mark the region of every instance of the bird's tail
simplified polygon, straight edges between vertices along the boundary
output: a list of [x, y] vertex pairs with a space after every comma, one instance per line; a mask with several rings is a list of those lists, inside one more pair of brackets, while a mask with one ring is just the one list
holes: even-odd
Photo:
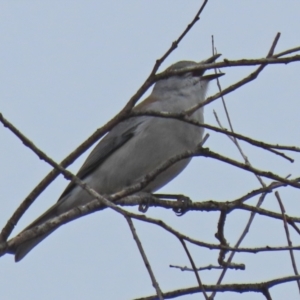
[[17, 247], [13, 254], [15, 255], [15, 262], [17, 262], [24, 258], [32, 249], [49, 235], [55, 230], [55, 229], [49, 232], [47, 232], [47, 233], [27, 241], [23, 243]]
[[[51, 230], [51, 231], [44, 234], [24, 242], [16, 247], [8, 250], [8, 252], [15, 255], [15, 261], [17, 262], [24, 258], [31, 250], [49, 235], [57, 229], [55, 228]], [[53, 218], [57, 216], [57, 210], [56, 210], [58, 203], [56, 203], [42, 215], [22, 231], [23, 232], [27, 230], [31, 229], [36, 226], [40, 225]]]

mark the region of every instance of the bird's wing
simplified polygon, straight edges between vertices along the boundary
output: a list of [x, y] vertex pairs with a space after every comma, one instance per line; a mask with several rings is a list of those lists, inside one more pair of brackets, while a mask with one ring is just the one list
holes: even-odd
[[[115, 151], [131, 139], [134, 135], [136, 130], [146, 119], [145, 117], [136, 117], [124, 121], [120, 123], [109, 132], [97, 145], [90, 154], [80, 169], [77, 175], [81, 180], [90, 174], [97, 168], [101, 165], [103, 161]], [[59, 201], [69, 193], [77, 184], [70, 182], [60, 197], [58, 201]]]

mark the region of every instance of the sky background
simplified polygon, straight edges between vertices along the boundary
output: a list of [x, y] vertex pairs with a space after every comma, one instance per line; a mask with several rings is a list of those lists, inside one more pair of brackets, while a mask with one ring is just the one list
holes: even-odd
[[[198, 1], [75, 1], [0, 1], [0, 112], [39, 147], [58, 163], [83, 141], [118, 112], [146, 79], [156, 59], [160, 58], [192, 19], [202, 2]], [[154, 290], [125, 219], [117, 213], [107, 210], [77, 220], [62, 227], [36, 247], [24, 260], [16, 265], [11, 254], [0, 258], [1, 299], [130, 299], [153, 294]], [[259, 58], [266, 56], [277, 32], [282, 32], [276, 52], [299, 46], [300, 2], [295, 0], [279, 1], [238, 0], [214, 1], [210, 0], [199, 21], [175, 51], [166, 60], [161, 70], [179, 60], [203, 60], [211, 55], [211, 36], [214, 35], [215, 44], [223, 59]], [[266, 142], [299, 146], [299, 93], [300, 63], [268, 66], [256, 80], [225, 97], [234, 128], [238, 132]], [[185, 171], [159, 192], [185, 194], [195, 201], [216, 200], [220, 201], [233, 200], [260, 186], [254, 175], [212, 159], [194, 158]], [[8, 130], [0, 125], [0, 226], [2, 227], [20, 203], [36, 185], [52, 169], [45, 162], [41, 161]], [[197, 282], [193, 273], [170, 268], [169, 264], [185, 266], [190, 264], [177, 239], [153, 225], [134, 222], [162, 291], [195, 286]], [[223, 283], [240, 282], [259, 282], [293, 274], [288, 252], [255, 254], [237, 254], [234, 261], [246, 264], [246, 271], [229, 271]], [[146, 215], [161, 219], [178, 230], [200, 240], [216, 243], [214, 236], [219, 213], [191, 212], [179, 218], [171, 211], [152, 207]], [[243, 246], [287, 245], [282, 222], [257, 216]], [[299, 176], [300, 155], [290, 154], [297, 160], [294, 164], [263, 150], [241, 143], [246, 154], [254, 166], [283, 175]], [[12, 236], [16, 234], [54, 203], [68, 183], [60, 176], [34, 203], [19, 222]], [[226, 136], [211, 132], [206, 145], [212, 150], [242, 161], [239, 152]], [[226, 237], [232, 246], [245, 226], [249, 214], [244, 212], [233, 212], [226, 222]], [[280, 192], [288, 215], [300, 216], [299, 190], [284, 187]], [[188, 245], [198, 267], [217, 263], [218, 253]], [[221, 78], [221, 87], [226, 87], [253, 71], [254, 67], [224, 68], [226, 75]], [[273, 299], [295, 299], [299, 297], [297, 286], [294, 282], [270, 289]], [[219, 99], [205, 108], [205, 122], [216, 126], [213, 110], [217, 112], [222, 123], [227, 122]], [[217, 295], [216, 299], [265, 299], [261, 294], [243, 294], [225, 293]], [[216, 282], [220, 271], [205, 271], [200, 274], [203, 283], [212, 284]], [[279, 211], [277, 199], [272, 194], [267, 196], [263, 207]], [[68, 168], [76, 173], [89, 151]], [[300, 245], [300, 237], [291, 229], [293, 244]], [[215, 82], [210, 86], [209, 95], [215, 94], [217, 88]], [[180, 299], [203, 299], [198, 294]], [[300, 262], [300, 255], [295, 252], [296, 260]]]

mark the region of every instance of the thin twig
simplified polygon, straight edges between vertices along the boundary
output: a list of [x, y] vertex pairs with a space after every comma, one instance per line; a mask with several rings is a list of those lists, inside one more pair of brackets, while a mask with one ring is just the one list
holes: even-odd
[[277, 55], [273, 55], [273, 56], [278, 58], [279, 57], [289, 54], [291, 54], [291, 53], [300, 51], [300, 47], [294, 47], [296, 48], [292, 48], [276, 54]]
[[195, 275], [199, 286], [202, 291], [203, 294], [206, 300], [208, 300], [208, 297], [206, 293], [202, 283], [196, 267], [191, 255], [183, 239], [179, 239], [188, 257], [193, 269]]
[[[215, 235], [215, 237], [219, 240], [221, 245], [227, 247], [228, 245], [227, 241], [224, 235], [224, 230], [227, 214], [228, 213], [224, 210], [221, 210], [217, 227], [217, 232]], [[224, 261], [225, 256], [227, 251], [222, 249], [221, 249], [219, 253], [218, 261], [220, 265], [224, 267], [226, 264]]]
[[[223, 267], [218, 265], [219, 266], [209, 265], [207, 266], [196, 268], [197, 271], [211, 270], [216, 269], [216, 270], [223, 269]], [[194, 273], [194, 269], [190, 268], [186, 266], [182, 267], [183, 266], [169, 265], [170, 268], [174, 268], [179, 269], [182, 271], [193, 271]]]
[[156, 61], [156, 62], [151, 73], [151, 75], [155, 75], [155, 74], [163, 62], [178, 46], [178, 45], [187, 34], [200, 18], [200, 16], [205, 7], [208, 2], [208, 0], [204, 0], [204, 1], [200, 8], [193, 19], [190, 24], [188, 24], [186, 28], [177, 39], [177, 40], [172, 43], [170, 47], [162, 57]]
[[[244, 85], [256, 79], [261, 71], [264, 69], [262, 68], [258, 68], [257, 70], [250, 74], [246, 77], [234, 84], [228, 87], [221, 92], [220, 92], [213, 96], [209, 97], [203, 102], [185, 111], [186, 114], [192, 114], [192, 113], [200, 108], [205, 106], [211, 103], [222, 96], [230, 93]], [[215, 67], [219, 67], [219, 64], [218, 66], [216, 62], [211, 68]], [[261, 60], [262, 63], [264, 63], [264, 60]], [[299, 56], [299, 61], [300, 59], [300, 55], [297, 56], [298, 57]]]
[[300, 188], [300, 183], [294, 180], [296, 179], [289, 180], [283, 177], [277, 175], [269, 171], [263, 171], [246, 164], [242, 163], [239, 162], [227, 157], [221, 155], [208, 149], [209, 148], [204, 148], [199, 151], [200, 152], [196, 152], [192, 155], [197, 156], [199, 156], [210, 157], [224, 162], [232, 165], [260, 176], [264, 177], [287, 184], [288, 185], [296, 188]]
[[[247, 234], [253, 221], [255, 216], [255, 212], [252, 212], [246, 225], [239, 239], [235, 246], [238, 248]], [[280, 37], [280, 33], [278, 32], [275, 37], [275, 38], [267, 55], [267, 58], [272, 57], [274, 53], [275, 49]], [[248, 167], [252, 168], [252, 167], [247, 157], [242, 150], [237, 140], [233, 138], [232, 140], [238, 149]], [[251, 73], [255, 79], [258, 75], [264, 68], [267, 64], [261, 64], [254, 73]], [[228, 268], [224, 268], [221, 273], [217, 282], [217, 285], [221, 283], [226, 273], [227, 269]], [[263, 193], [260, 197], [256, 206], [258, 208], [261, 206], [267, 193]], [[223, 101], [227, 114], [229, 124], [232, 132], [233, 132], [233, 128], [228, 112], [225, 101]], [[266, 186], [259, 174], [254, 174], [264, 189]], [[228, 258], [227, 263], [230, 264], [236, 252], [232, 252]], [[263, 293], [268, 299], [270, 295], [266, 288]], [[214, 299], [215, 292], [211, 294], [210, 299]], [[222, 93], [220, 83], [219, 85], [220, 93]]]
[[[282, 202], [281, 198], [278, 191], [277, 192], [276, 190], [275, 195], [278, 201], [282, 215], [283, 222], [286, 236], [288, 244], [288, 246], [292, 247], [293, 245], [290, 236], [287, 222], [285, 213], [285, 209]], [[293, 268], [294, 272], [295, 275], [299, 275], [294, 255], [293, 250], [290, 250], [290, 255]], [[300, 281], [298, 279], [297, 283], [299, 292], [300, 294]]]
[[148, 272], [152, 282], [152, 284], [156, 291], [157, 295], [160, 300], [162, 300], [164, 299], [158, 283], [155, 277], [148, 259], [146, 255], [141, 242], [136, 232], [136, 230], [132, 221], [130, 217], [125, 216], [126, 219], [138, 248], [144, 262], [146, 268]]
[[[249, 162], [248, 158], [244, 153], [241, 147], [238, 142], [238, 140], [234, 137], [228, 136], [229, 139], [234, 143], [241, 155], [244, 160], [245, 164], [251, 166], [250, 162]], [[282, 156], [286, 158], [292, 162], [295, 161], [285, 156], [285, 154], [283, 154], [272, 149], [269, 149], [269, 151]], [[221, 123], [216, 112], [214, 111], [213, 111], [215, 118], [220, 128], [224, 129], [224, 128]], [[264, 187], [265, 185], [261, 178], [256, 173], [255, 175], [256, 177], [262, 186]], [[231, 118], [229, 118], [227, 119], [230, 125], [230, 128], [231, 132], [234, 132], [233, 129], [230, 119]], [[227, 112], [228, 113], [225, 101], [222, 95], [222, 99]], [[229, 115], [227, 116], [229, 117]]]
[[[233, 137], [235, 136], [231, 134], [227, 134], [228, 138], [237, 146], [240, 153], [243, 157], [246, 163], [248, 162], [249, 163], [247, 156], [244, 153], [237, 140], [237, 137]], [[277, 151], [271, 148], [277, 148], [277, 146], [274, 147], [270, 148], [261, 147], [264, 149], [271, 152], [288, 160], [293, 163], [294, 161], [295, 160], [290, 157], [289, 157], [285, 154], [281, 152]], [[215, 110], [213, 110], [214, 115], [216, 120], [218, 124], [221, 129], [226, 131], [228, 130], [224, 127], [222, 125]], [[232, 131], [231, 129], [231, 133], [235, 133]], [[223, 100], [223, 95], [222, 98]], [[260, 183], [262, 183], [261, 181]]]
[[296, 152], [300, 152], [300, 148], [299, 147], [283, 145], [273, 144], [268, 143], [256, 140], [235, 132], [232, 132], [224, 128], [220, 128], [215, 126], [204, 123], [199, 122], [191, 118], [186, 116], [181, 113], [173, 113], [154, 111], [132, 111], [128, 117], [145, 116], [149, 116], [160, 117], [164, 118], [177, 119], [196, 126], [201, 127], [220, 133], [234, 137], [244, 141], [255, 146], [259, 147], [272, 152], [285, 158], [292, 162], [295, 161], [288, 157], [283, 153], [276, 151], [272, 151], [272, 149], [278, 149], [292, 151]]

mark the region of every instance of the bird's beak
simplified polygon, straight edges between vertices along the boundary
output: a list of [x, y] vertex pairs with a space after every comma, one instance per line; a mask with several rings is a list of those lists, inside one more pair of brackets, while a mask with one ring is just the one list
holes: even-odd
[[216, 54], [211, 57], [199, 63], [211, 63], [215, 62], [217, 58], [218, 58], [223, 54]]
[[[216, 62], [214, 61], [222, 55], [220, 54], [216, 54], [211, 57], [207, 59], [200, 62], [198, 63], [201, 64], [206, 64]], [[206, 70], [201, 70], [197, 71], [193, 71], [193, 76], [195, 76], [199, 77], [203, 75], [205, 71]], [[210, 76], [209, 74], [208, 76]], [[214, 79], [213, 77], [212, 79]]]
[[209, 81], [210, 81], [220, 77], [226, 74], [224, 73], [215, 73], [217, 74], [212, 74], [206, 75], [201, 77], [201, 82], [202, 80]]
[[[216, 74], [212, 74], [206, 75], [201, 77], [201, 81], [202, 80], [210, 81], [220, 77], [226, 74], [222, 73], [218, 73]], [[204, 63], [212, 63], [216, 61], [221, 55], [222, 54], [216, 54], [211, 57], [201, 62]]]

